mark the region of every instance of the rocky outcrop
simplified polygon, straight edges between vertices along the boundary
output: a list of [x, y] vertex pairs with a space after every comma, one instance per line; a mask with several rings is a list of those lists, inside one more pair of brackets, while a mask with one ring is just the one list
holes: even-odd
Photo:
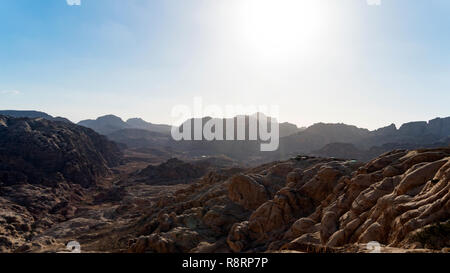
[[450, 128], [450, 118], [448, 117], [446, 118], [438, 118], [431, 120], [428, 122], [427, 131], [429, 134], [437, 135], [443, 137], [447, 137], [449, 136]]
[[[337, 248], [356, 243], [367, 243], [373, 240], [385, 245], [407, 248], [424, 246], [414, 241], [414, 233], [427, 225], [448, 220], [450, 216], [450, 178], [449, 174], [450, 160], [450, 149], [438, 149], [440, 150], [402, 151], [396, 151], [388, 153], [360, 168], [353, 175], [348, 175], [349, 168], [344, 166], [333, 179], [327, 178], [328, 182], [335, 183], [332, 190], [320, 190], [323, 196], [314, 198], [314, 192], [305, 191], [305, 185], [298, 189], [294, 185], [288, 189], [300, 195], [296, 202], [306, 197], [320, 202], [309, 211], [295, 210], [300, 216], [288, 212], [288, 215], [296, 220], [292, 225], [290, 223], [279, 225], [280, 228], [291, 226], [284, 233], [281, 240], [275, 240], [266, 247], [270, 250], [299, 250], [316, 249], [320, 246]], [[250, 238], [261, 238], [261, 236], [269, 236], [274, 229], [269, 229], [259, 223], [273, 223], [277, 217], [266, 213], [260, 208], [251, 215], [249, 224], [251, 228], [251, 219], [258, 219], [257, 224], [256, 235], [249, 229]], [[271, 202], [265, 206], [274, 206]], [[332, 168], [337, 171], [336, 167]]]
[[[89, 129], [65, 122], [55, 122], [40, 118], [35, 119], [0, 116], [0, 252], [10, 251], [24, 246], [36, 235], [48, 229], [56, 223], [70, 219], [77, 213], [79, 203], [86, 199], [87, 189], [96, 187], [100, 179], [111, 174], [111, 167], [120, 163], [121, 155], [116, 145]], [[54, 241], [48, 240], [49, 245]]]
[[[450, 212], [450, 148], [412, 150], [396, 150], [385, 154], [364, 165], [353, 161], [307, 157], [298, 157], [285, 162], [267, 164], [250, 170], [222, 176], [212, 173], [186, 189], [160, 201], [158, 210], [142, 219], [140, 224], [146, 223], [140, 233], [141, 238], [129, 244], [129, 252], [246, 252], [283, 251], [345, 252], [362, 251], [360, 246], [375, 240], [391, 251], [395, 249], [413, 250], [428, 247], [440, 250], [449, 247], [447, 229]], [[441, 236], [443, 244], [423, 243], [424, 239], [430, 237], [436, 242], [436, 236]], [[178, 240], [185, 235], [188, 239]]]
[[201, 161], [185, 162], [180, 160], [176, 158], [173, 158], [165, 162], [156, 166], [150, 165], [146, 168], [137, 172], [134, 177], [139, 181], [144, 182], [148, 184], [155, 185], [162, 185], [185, 184], [193, 182], [196, 179], [200, 178], [205, 175], [208, 171], [212, 170], [213, 165], [206, 161]]
[[237, 175], [231, 179], [228, 189], [229, 193], [229, 198], [233, 201], [239, 204], [247, 209], [255, 209], [268, 200], [269, 195], [266, 189], [262, 183], [257, 181], [254, 177], [246, 175]]
[[61, 181], [66, 181], [88, 187], [95, 184], [97, 178], [107, 175], [110, 171], [109, 167], [119, 164], [121, 154], [115, 143], [111, 142], [89, 129], [72, 124], [57, 122], [53, 122], [43, 119], [12, 118], [0, 115], [0, 182], [4, 185], [27, 184], [39, 184], [51, 186]]

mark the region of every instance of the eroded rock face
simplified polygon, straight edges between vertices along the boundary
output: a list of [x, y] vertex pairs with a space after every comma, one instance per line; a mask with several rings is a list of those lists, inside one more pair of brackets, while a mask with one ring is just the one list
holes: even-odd
[[[210, 174], [188, 189], [175, 193], [169, 201], [160, 204], [161, 211], [144, 219], [147, 224], [141, 235], [145, 237], [130, 245], [129, 251], [150, 252], [182, 251], [187, 252], [250, 252], [273, 251], [362, 251], [360, 246], [374, 240], [391, 248], [410, 249], [424, 247], [418, 238], [423, 238], [428, 226], [448, 222], [450, 215], [450, 148], [410, 151], [398, 150], [387, 153], [364, 165], [351, 161], [302, 157], [284, 162], [268, 164], [247, 171], [224, 175]], [[184, 234], [194, 243], [188, 244], [172, 234]], [[439, 248], [449, 247], [444, 243], [440, 243]]]
[[[448, 170], [450, 162], [450, 149], [410, 151], [396, 151], [384, 155], [360, 168], [352, 177], [344, 178], [344, 185], [335, 188], [332, 195], [325, 199], [308, 218], [300, 218], [285, 235], [283, 249], [294, 249], [299, 246], [292, 243], [298, 238], [313, 237], [317, 229], [320, 231], [320, 244], [330, 247], [340, 247], [355, 243], [367, 243], [371, 241], [377, 241], [382, 244], [397, 247], [407, 247], [414, 246], [413, 239], [414, 232], [430, 224], [448, 220], [450, 215], [449, 199], [450, 193]], [[303, 241], [312, 245], [316, 245], [318, 241], [310, 240]], [[314, 222], [309, 219], [319, 219]]]
[[269, 199], [269, 194], [264, 186], [261, 182], [257, 182], [259, 177], [254, 177], [246, 175], [241, 174], [233, 177], [230, 182], [228, 189], [229, 194], [229, 198], [233, 201], [241, 205], [247, 209], [255, 209], [265, 202]]

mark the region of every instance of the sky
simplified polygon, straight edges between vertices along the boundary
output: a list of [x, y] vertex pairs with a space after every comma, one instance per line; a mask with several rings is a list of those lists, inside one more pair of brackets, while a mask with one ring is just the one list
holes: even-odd
[[139, 117], [154, 123], [173, 123], [172, 110], [177, 104], [193, 107], [194, 97], [201, 97], [204, 105], [254, 105], [279, 106], [279, 120], [306, 126], [319, 122], [352, 124], [363, 128], [374, 129], [394, 123], [400, 125], [405, 122], [450, 116], [450, 0], [381, 0], [379, 5], [368, 5], [378, 0], [83, 0], [1, 0], [0, 5], [0, 109], [39, 110], [55, 116], [64, 116], [76, 122], [112, 113], [125, 119]]

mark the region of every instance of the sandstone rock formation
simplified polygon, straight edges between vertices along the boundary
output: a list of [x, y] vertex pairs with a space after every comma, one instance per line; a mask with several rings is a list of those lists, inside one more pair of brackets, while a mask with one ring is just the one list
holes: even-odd
[[[283, 162], [270, 164], [246, 171], [221, 175], [211, 173], [198, 182], [166, 199], [161, 199], [157, 210], [142, 219], [140, 223], [146, 223], [139, 233], [139, 237], [135, 242], [130, 241], [129, 252], [250, 252], [273, 251], [358, 251], [360, 245], [375, 241], [390, 248], [414, 249], [429, 248], [440, 250], [449, 247], [447, 229], [450, 212], [450, 148], [410, 151], [398, 150], [387, 153], [364, 165], [351, 161], [303, 157]], [[444, 244], [423, 244], [424, 233], [433, 227], [437, 225]]]

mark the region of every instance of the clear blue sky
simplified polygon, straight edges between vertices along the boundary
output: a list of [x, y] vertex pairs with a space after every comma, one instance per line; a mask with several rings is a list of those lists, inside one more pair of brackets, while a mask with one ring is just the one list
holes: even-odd
[[41, 110], [53, 115], [65, 116], [75, 121], [112, 113], [124, 118], [141, 117], [152, 122], [171, 123], [170, 112], [175, 104], [192, 105], [194, 96], [202, 96], [206, 104], [251, 104], [280, 105], [280, 120], [293, 122], [301, 126], [319, 122], [342, 122], [372, 129], [393, 123], [400, 124], [407, 121], [426, 120], [439, 116], [450, 116], [450, 0], [381, 0], [381, 6], [368, 6], [365, 0], [152, 0], [81, 0], [81, 6], [69, 6], [65, 0], [32, 1], [28, 0], [1, 0], [0, 5], [0, 109]]

